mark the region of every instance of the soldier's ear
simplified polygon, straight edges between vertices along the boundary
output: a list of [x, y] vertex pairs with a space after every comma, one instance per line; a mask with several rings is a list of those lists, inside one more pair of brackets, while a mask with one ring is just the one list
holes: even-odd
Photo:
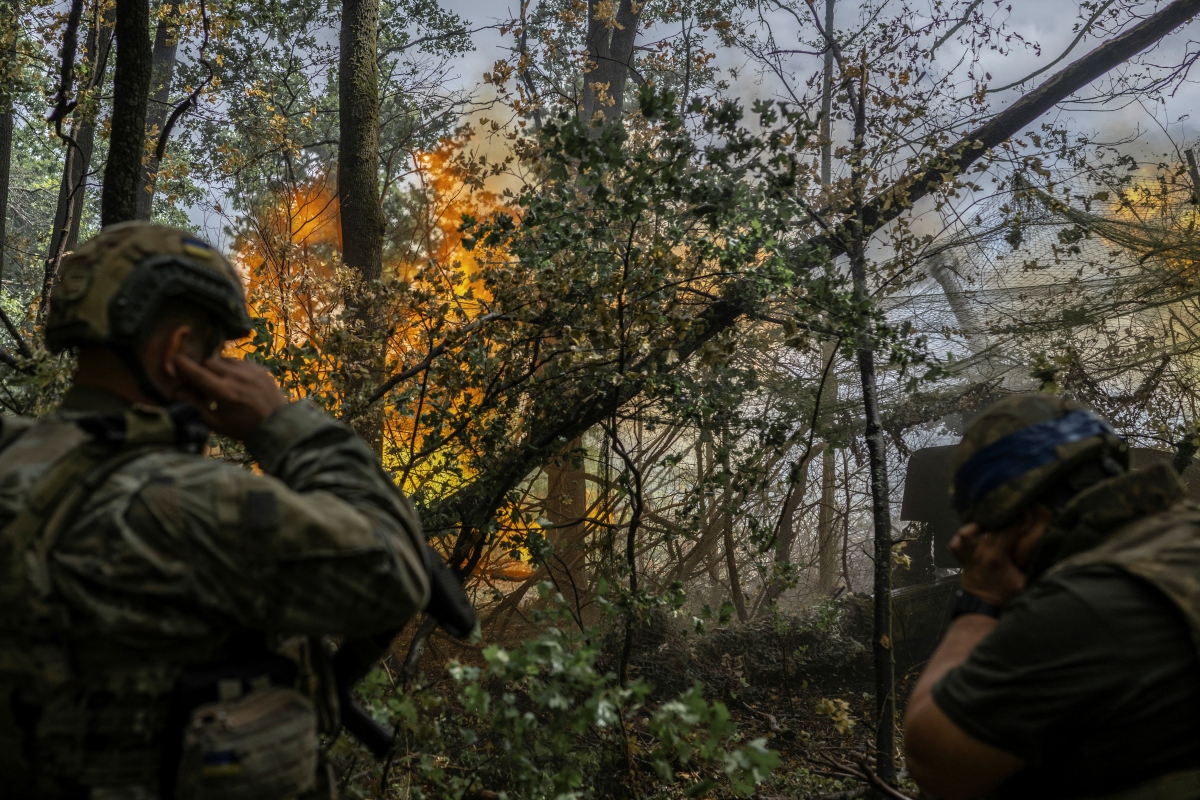
[[175, 357], [180, 354], [190, 357], [194, 360], [202, 361], [207, 357], [206, 353], [194, 351], [203, 351], [203, 344], [202, 337], [197, 337], [191, 324], [180, 324], [168, 329], [164, 338], [164, 343], [160, 353], [161, 362], [159, 366], [166, 375], [172, 378], [177, 378], [177, 370], [175, 364]]

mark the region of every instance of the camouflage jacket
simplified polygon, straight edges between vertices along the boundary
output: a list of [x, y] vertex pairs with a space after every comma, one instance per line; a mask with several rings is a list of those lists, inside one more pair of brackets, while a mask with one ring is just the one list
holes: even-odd
[[[93, 787], [157, 787], [164, 725], [173, 688], [184, 668], [221, 661], [245, 641], [274, 642], [289, 634], [365, 636], [399, 628], [428, 601], [428, 580], [420, 549], [423, 538], [414, 510], [383, 472], [374, 454], [350, 429], [303, 402], [286, 405], [256, 429], [245, 445], [264, 474], [190, 452], [162, 409], [136, 409], [100, 392], [74, 389], [58, 413], [38, 422], [5, 417], [0, 433], [0, 729], [0, 776], [34, 797], [105, 795]], [[102, 449], [108, 465], [59, 524], [31, 526], [26, 518], [41, 506], [66, 507], [62, 492], [50, 503], [47, 485], [80, 446]], [[85, 431], [87, 421], [105, 415], [124, 419], [125, 436], [103, 445]], [[81, 485], [89, 476], [59, 483]]]

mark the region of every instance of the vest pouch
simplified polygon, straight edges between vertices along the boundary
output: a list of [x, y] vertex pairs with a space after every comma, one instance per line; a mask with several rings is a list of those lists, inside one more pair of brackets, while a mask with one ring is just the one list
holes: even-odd
[[202, 705], [194, 709], [184, 729], [176, 789], [176, 800], [249, 800], [293, 798], [314, 788], [317, 768], [317, 715], [313, 702], [295, 689], [260, 684], [246, 694]]

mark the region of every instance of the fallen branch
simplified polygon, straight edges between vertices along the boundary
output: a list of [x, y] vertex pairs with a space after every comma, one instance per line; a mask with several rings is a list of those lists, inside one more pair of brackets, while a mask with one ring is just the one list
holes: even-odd
[[815, 774], [836, 779], [847, 778], [863, 782], [892, 800], [915, 800], [909, 796], [902, 793], [884, 781], [872, 770], [863, 756], [858, 754], [850, 754], [849, 758], [854, 762], [855, 767], [833, 761], [822, 757], [814, 757], [814, 761], [829, 768], [825, 770], [817, 769], [810, 770]]

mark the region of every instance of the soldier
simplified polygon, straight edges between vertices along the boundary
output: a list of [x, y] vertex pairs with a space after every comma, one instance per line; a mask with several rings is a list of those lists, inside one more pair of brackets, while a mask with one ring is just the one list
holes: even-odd
[[1107, 423], [1074, 402], [1039, 394], [1013, 396], [984, 411], [969, 425], [953, 459], [955, 505], [965, 523], [950, 545], [962, 564], [961, 589], [952, 624], [913, 691], [906, 714], [904, 750], [909, 771], [920, 786], [942, 800], [974, 798], [1108, 798], [1112, 800], [1186, 800], [1200, 796], [1200, 514], [1182, 503], [1182, 485], [1167, 464], [1129, 473], [1127, 446]]
[[[0, 436], [0, 795], [33, 798], [292, 798], [314, 789], [318, 729], [337, 730], [336, 700], [331, 696], [321, 636], [364, 637], [401, 628], [429, 599], [425, 543], [415, 512], [382, 470], [376, 456], [351, 430], [305, 402], [288, 402], [269, 372], [250, 362], [220, 357], [224, 341], [247, 336], [251, 327], [238, 277], [226, 259], [211, 246], [180, 230], [138, 222], [109, 226], [64, 261], [52, 295], [45, 337], [50, 351], [76, 350], [79, 370], [60, 410], [42, 421], [4, 417]], [[263, 474], [202, 456], [209, 429], [244, 443]]]

